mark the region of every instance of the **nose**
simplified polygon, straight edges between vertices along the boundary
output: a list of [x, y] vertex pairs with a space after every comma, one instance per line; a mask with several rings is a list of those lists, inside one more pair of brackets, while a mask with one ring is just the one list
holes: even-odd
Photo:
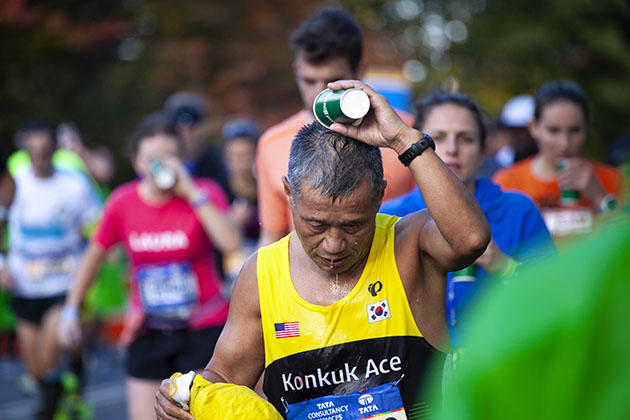
[[447, 136], [447, 137], [443, 139], [440, 145], [442, 146], [443, 152], [449, 155], [457, 155], [458, 151], [458, 144], [457, 139], [453, 136]]
[[340, 254], [345, 248], [345, 240], [342, 234], [340, 229], [332, 228], [327, 231], [322, 242], [321, 249], [329, 256], [334, 256]]
[[571, 135], [568, 131], [562, 131], [560, 135], [558, 135], [558, 150], [562, 153], [566, 153], [569, 149], [570, 143], [571, 143], [570, 139]]
[[315, 84], [314, 85], [314, 91], [315, 89], [318, 93], [322, 91], [327, 88], [328, 81], [324, 80], [317, 80]]

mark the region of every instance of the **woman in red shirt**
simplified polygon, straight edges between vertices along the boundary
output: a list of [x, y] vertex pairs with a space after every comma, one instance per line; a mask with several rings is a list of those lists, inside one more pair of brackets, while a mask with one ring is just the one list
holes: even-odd
[[228, 300], [223, 294], [221, 278], [215, 260], [215, 248], [222, 252], [231, 252], [239, 247], [240, 233], [227, 217], [228, 201], [224, 191], [212, 180], [191, 178], [181, 161], [182, 143], [166, 118], [160, 114], [151, 114], [141, 124], [131, 141], [132, 164], [140, 179], [118, 187], [108, 199], [100, 225], [85, 254], [64, 308], [59, 331], [60, 343], [67, 347], [76, 346], [80, 336], [78, 313], [81, 303], [108, 249], [120, 242], [124, 246], [131, 264], [130, 308], [122, 337], [127, 345], [127, 395], [129, 418], [135, 420], [155, 418], [153, 410], [154, 397], [163, 377], [167, 377], [174, 371], [188, 371], [205, 367], [227, 318]]

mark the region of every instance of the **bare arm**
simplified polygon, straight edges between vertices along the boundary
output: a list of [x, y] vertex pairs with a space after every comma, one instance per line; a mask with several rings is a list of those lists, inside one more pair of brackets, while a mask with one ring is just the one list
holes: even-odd
[[[195, 209], [196, 214], [203, 227], [206, 234], [210, 238], [212, 242], [221, 252], [228, 253], [235, 251], [240, 246], [241, 240], [241, 235], [235, 224], [208, 201]], [[194, 192], [189, 202], [193, 202], [201, 196], [201, 192], [197, 192], [195, 195]]]
[[106, 255], [106, 250], [100, 245], [91, 241], [88, 247], [82, 258], [74, 280], [66, 300], [66, 305], [76, 307], [80, 307], [87, 292], [92, 284], [99, 269]]
[[0, 174], [0, 235], [2, 235], [4, 227], [5, 226], [8, 214], [8, 210], [12, 202], [15, 191], [15, 184], [13, 179], [7, 170], [6, 172]]
[[[455, 270], [471, 263], [483, 253], [490, 239], [490, 230], [481, 208], [472, 195], [458, 178], [454, 175], [434, 152], [430, 147], [420, 155], [413, 159], [409, 167], [424, 197], [431, 219], [424, 221], [418, 233], [418, 252], [428, 254], [447, 271]], [[333, 124], [330, 129], [372, 145], [391, 148], [400, 155], [421, 138], [422, 133], [406, 125], [394, 111], [385, 98], [363, 83], [355, 81], [342, 81], [329, 84], [329, 87], [335, 89], [356, 87], [366, 92], [370, 98], [371, 110], [360, 126]]]
[[199, 199], [203, 198], [203, 193], [194, 182], [181, 163], [174, 159], [165, 159], [164, 163], [174, 169], [177, 173], [177, 181], [174, 187], [175, 194], [187, 200], [191, 205], [197, 203], [194, 210], [206, 234], [218, 250], [225, 253], [229, 253], [235, 251], [240, 246], [242, 238], [238, 228], [235, 223], [217, 209], [208, 198], [201, 205]]
[[203, 372], [203, 376], [211, 382], [227, 382], [254, 388], [264, 369], [264, 348], [256, 270], [257, 254], [253, 254], [246, 262], [235, 284], [230, 302], [230, 310], [226, 324], [218, 341], [212, 358]]
[[61, 345], [67, 348], [77, 348], [81, 339], [81, 333], [78, 313], [84, 298], [93, 282], [98, 271], [106, 255], [106, 250], [98, 244], [91, 242], [86, 251], [83, 255], [72, 285], [69, 290], [61, 320], [58, 329], [58, 338]]
[[[202, 373], [203, 377], [212, 382], [222, 382], [248, 386], [253, 389], [257, 381], [263, 372], [265, 359], [256, 270], [257, 254], [253, 254], [246, 262], [236, 281], [231, 298], [229, 315], [225, 326], [216, 346], [212, 358]], [[164, 381], [156, 394], [156, 402], [155, 409], [158, 419], [170, 420], [175, 419], [184, 419], [189, 420], [193, 417], [173, 402], [169, 395], [168, 381]]]

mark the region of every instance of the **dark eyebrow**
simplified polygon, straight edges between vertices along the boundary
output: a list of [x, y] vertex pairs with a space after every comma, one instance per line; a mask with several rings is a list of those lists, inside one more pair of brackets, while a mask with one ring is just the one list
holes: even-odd
[[326, 221], [319, 219], [318, 219], [311, 217], [306, 217], [302, 216], [302, 220], [303, 220], [309, 223], [313, 223], [328, 224]]

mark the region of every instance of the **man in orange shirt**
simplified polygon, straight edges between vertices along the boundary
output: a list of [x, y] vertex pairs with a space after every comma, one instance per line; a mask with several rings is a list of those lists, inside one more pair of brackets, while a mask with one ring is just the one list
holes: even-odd
[[[352, 18], [339, 10], [323, 9], [310, 17], [292, 34], [291, 43], [294, 55], [293, 69], [304, 106], [302, 110], [280, 123], [268, 129], [262, 136], [258, 144], [256, 164], [257, 176], [259, 212], [261, 225], [260, 245], [267, 245], [285, 236], [294, 227], [289, 206], [283, 190], [282, 177], [287, 176], [290, 148], [294, 138], [301, 127], [313, 121], [312, 105], [318, 93], [327, 88], [327, 83], [337, 80], [363, 79], [368, 64], [362, 59], [362, 38], [361, 31]], [[391, 149], [381, 148], [385, 179], [388, 181], [384, 199], [389, 199], [404, 194], [416, 186], [412, 176], [400, 163], [396, 154]], [[412, 116], [407, 115], [402, 118], [410, 125]]]

